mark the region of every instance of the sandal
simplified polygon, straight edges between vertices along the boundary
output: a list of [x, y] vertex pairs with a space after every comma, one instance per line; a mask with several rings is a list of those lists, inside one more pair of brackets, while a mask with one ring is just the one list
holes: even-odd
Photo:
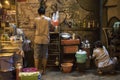
[[44, 71], [43, 69], [42, 75], [45, 75], [46, 73], [45, 69]]
[[98, 71], [98, 74], [101, 75], [104, 73], [102, 71]]
[[104, 73], [102, 71], [98, 69], [97, 71], [99, 75], [102, 75]]
[[43, 74], [43, 70], [39, 70], [40, 73]]

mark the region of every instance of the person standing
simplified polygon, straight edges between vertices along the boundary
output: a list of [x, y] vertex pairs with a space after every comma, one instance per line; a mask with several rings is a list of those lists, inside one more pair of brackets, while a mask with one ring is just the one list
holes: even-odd
[[48, 53], [48, 46], [50, 38], [49, 33], [49, 28], [51, 23], [50, 22], [51, 20], [52, 19], [46, 16], [45, 15], [45, 8], [44, 7], [40, 7], [38, 10], [38, 12], [39, 16], [35, 18], [34, 23], [35, 28], [35, 32], [34, 47], [34, 62], [35, 68], [36, 68], [42, 72], [42, 74], [45, 74], [46, 70], [47, 63]]

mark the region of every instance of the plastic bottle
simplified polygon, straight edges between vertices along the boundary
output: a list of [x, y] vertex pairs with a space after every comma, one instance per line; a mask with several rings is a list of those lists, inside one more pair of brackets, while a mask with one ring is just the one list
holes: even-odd
[[75, 33], [72, 34], [72, 38], [74, 41], [75, 37]]
[[88, 28], [92, 27], [90, 26], [90, 22], [88, 22]]

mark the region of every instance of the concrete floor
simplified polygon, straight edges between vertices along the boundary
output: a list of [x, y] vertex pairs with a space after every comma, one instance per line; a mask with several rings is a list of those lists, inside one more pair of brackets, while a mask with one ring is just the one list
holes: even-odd
[[[85, 72], [73, 71], [69, 73], [63, 73], [62, 71], [58, 70], [47, 70], [46, 74], [41, 76], [41, 80], [120, 80], [120, 71], [117, 71], [117, 73], [113, 75], [114, 74], [106, 74], [100, 75], [96, 74], [95, 68], [94, 70], [86, 70]], [[15, 80], [15, 79], [11, 77], [14, 77], [11, 72], [2, 73], [4, 72], [0, 73], [0, 80]]]
[[47, 75], [42, 75], [41, 80], [120, 80], [120, 74], [119, 70], [116, 74], [112, 75], [114, 74], [108, 74], [100, 75], [96, 74], [96, 71], [94, 70], [88, 70], [83, 73], [83, 72], [74, 71], [70, 73], [64, 73], [60, 71], [49, 71], [45, 74]]

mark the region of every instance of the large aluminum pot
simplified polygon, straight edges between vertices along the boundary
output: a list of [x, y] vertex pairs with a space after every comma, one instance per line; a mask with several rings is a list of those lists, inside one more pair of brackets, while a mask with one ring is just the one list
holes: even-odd
[[64, 32], [65, 33], [60, 33], [60, 36], [64, 39], [70, 39], [71, 38], [71, 34], [70, 33], [66, 33]]

